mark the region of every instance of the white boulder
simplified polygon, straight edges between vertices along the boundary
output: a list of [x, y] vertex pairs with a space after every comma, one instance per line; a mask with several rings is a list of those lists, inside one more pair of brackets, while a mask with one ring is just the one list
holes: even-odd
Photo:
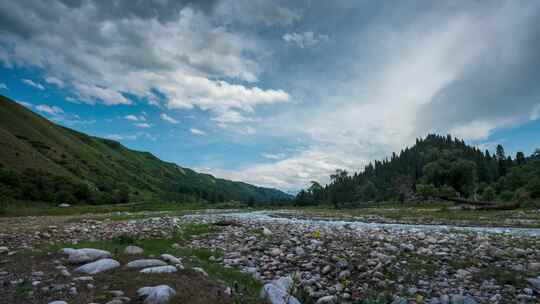
[[161, 260], [155, 259], [138, 259], [140, 260], [136, 260], [129, 262], [126, 266], [129, 268], [143, 268], [161, 266], [165, 266], [168, 264], [167, 263]]
[[113, 259], [109, 259], [108, 258], [104, 259], [101, 259], [97, 261], [90, 263], [86, 264], [75, 269], [75, 272], [88, 274], [91, 275], [116, 268], [120, 266], [119, 262]]
[[166, 285], [160, 285], [152, 287], [143, 287], [138, 290], [137, 293], [139, 297], [145, 297], [144, 304], [165, 304], [169, 302], [172, 297], [176, 294], [175, 290], [170, 287]]
[[295, 297], [290, 294], [290, 290], [292, 286], [293, 282], [290, 277], [283, 277], [279, 279], [270, 283], [265, 284], [261, 292], [261, 298], [265, 301], [270, 304], [301, 304]]
[[142, 273], [173, 273], [177, 271], [177, 268], [173, 266], [168, 265], [166, 266], [161, 266], [151, 267], [145, 268], [140, 271]]
[[62, 252], [69, 255], [68, 260], [69, 262], [74, 264], [81, 263], [91, 262], [103, 258], [107, 258], [111, 256], [110, 252], [104, 250], [89, 248], [76, 249], [68, 248], [63, 248]]

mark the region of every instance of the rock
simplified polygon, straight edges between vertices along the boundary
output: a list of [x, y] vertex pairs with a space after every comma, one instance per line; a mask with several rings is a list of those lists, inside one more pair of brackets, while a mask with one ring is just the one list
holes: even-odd
[[9, 251], [8, 247], [3, 246], [1, 247], [0, 248], [0, 254], [4, 254], [9, 252]]
[[168, 265], [166, 266], [160, 266], [145, 268], [140, 271], [142, 273], [173, 273], [177, 271], [177, 268], [173, 266]]
[[52, 301], [54, 302], [49, 302], [49, 304], [69, 304], [67, 302], [63, 301]]
[[450, 299], [450, 303], [453, 304], [475, 304], [477, 303], [473, 298], [469, 296], [457, 295], [452, 295]]
[[536, 272], [540, 272], [540, 263], [536, 262], [530, 262], [528, 265], [528, 267], [529, 271]]
[[334, 295], [329, 295], [319, 298], [316, 302], [316, 304], [333, 304], [337, 303], [338, 297]]
[[112, 296], [117, 297], [121, 297], [125, 295], [125, 293], [123, 291], [119, 290], [110, 290], [109, 292]]
[[333, 268], [329, 265], [327, 265], [322, 269], [321, 273], [325, 275], [329, 273], [332, 269]]
[[95, 274], [105, 271], [120, 267], [120, 263], [114, 259], [110, 259], [106, 258], [108, 259], [101, 259], [97, 261], [90, 263], [86, 264], [75, 269], [75, 272], [83, 273], [92, 275]]
[[338, 279], [343, 280], [348, 278], [349, 276], [350, 278], [351, 272], [348, 270], [344, 270], [340, 272], [338, 276]]
[[155, 259], [139, 259], [141, 260], [136, 260], [129, 262], [126, 266], [129, 268], [143, 268], [161, 266], [165, 266], [168, 264], [167, 263], [161, 260]]
[[87, 282], [95, 280], [92, 278], [94, 277], [88, 276], [80, 276], [82, 277], [77, 277], [73, 279], [74, 281], [81, 282]]
[[152, 287], [145, 287], [141, 288], [137, 291], [138, 297], [145, 297], [144, 304], [164, 304], [168, 303], [171, 298], [176, 294], [176, 291], [170, 287], [166, 285], [160, 285]]
[[271, 236], [273, 234], [272, 231], [271, 232], [268, 228], [264, 227], [263, 227], [262, 231], [263, 235], [267, 236]]
[[534, 290], [539, 291], [540, 291], [540, 278], [530, 278], [526, 281], [532, 286]]
[[439, 302], [442, 304], [449, 304], [450, 302], [450, 297], [447, 295], [443, 295], [439, 297]]
[[265, 301], [270, 304], [300, 304], [300, 302], [293, 296], [289, 294], [290, 287], [292, 286], [292, 279], [289, 277], [284, 277], [270, 283], [265, 284], [261, 292], [261, 298]]
[[275, 257], [281, 255], [282, 251], [278, 248], [273, 248], [271, 251], [271, 255]]
[[399, 297], [397, 298], [396, 298], [390, 303], [393, 304], [406, 304], [408, 303], [407, 299]]
[[178, 258], [172, 255], [168, 254], [163, 254], [159, 257], [163, 260], [171, 264], [176, 265], [181, 265], [182, 263], [181, 259]]
[[61, 203], [63, 204], [59, 204], [58, 207], [62, 208], [66, 208], [71, 207], [71, 205], [66, 203]]
[[62, 252], [69, 255], [68, 260], [69, 262], [74, 264], [91, 262], [100, 259], [107, 258], [111, 256], [110, 252], [102, 250], [90, 248], [77, 249], [67, 248], [63, 248]]
[[124, 250], [124, 254], [132, 255], [136, 255], [141, 254], [145, 251], [140, 247], [131, 245], [129, 246], [127, 246]]
[[203, 269], [199, 267], [193, 267], [193, 270], [200, 273], [204, 276], [208, 277], [208, 276], [207, 272]]

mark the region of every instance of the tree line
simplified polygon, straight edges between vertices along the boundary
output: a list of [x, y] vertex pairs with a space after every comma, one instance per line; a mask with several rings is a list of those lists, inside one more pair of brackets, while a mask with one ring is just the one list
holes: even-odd
[[417, 139], [413, 147], [402, 150], [399, 154], [393, 153], [391, 157], [369, 163], [363, 171], [350, 174], [345, 170], [338, 170], [330, 176], [330, 183], [324, 186], [314, 180], [310, 187], [299, 192], [295, 199], [295, 204], [301, 206], [330, 203], [336, 206], [343, 203], [356, 203], [377, 201], [396, 200], [403, 202], [407, 200], [422, 200], [439, 197], [456, 197], [474, 200], [503, 201], [518, 200], [522, 201], [540, 199], [540, 149], [528, 157], [522, 152], [517, 152], [515, 156], [507, 155], [502, 145], [498, 145], [494, 154], [469, 146], [462, 140], [449, 135], [445, 136], [431, 134], [423, 139]]

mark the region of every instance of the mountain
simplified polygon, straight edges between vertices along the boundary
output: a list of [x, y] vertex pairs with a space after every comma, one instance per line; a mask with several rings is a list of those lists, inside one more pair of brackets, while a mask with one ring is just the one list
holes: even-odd
[[538, 200], [540, 196], [540, 149], [528, 157], [519, 151], [514, 158], [506, 155], [503, 147], [498, 145], [495, 154], [467, 145], [463, 140], [446, 136], [432, 134], [422, 139], [417, 139], [414, 146], [403, 150], [399, 154], [393, 153], [390, 159], [377, 160], [365, 166], [363, 171], [351, 174], [343, 170], [338, 170], [331, 177], [331, 183], [324, 186], [314, 182], [310, 188], [299, 192], [295, 202], [300, 205], [306, 205], [324, 202], [340, 203], [391, 200], [403, 200], [411, 198], [442, 196], [504, 201], [517, 200]]
[[39, 201], [54, 203], [68, 202], [73, 203], [82, 202], [95, 204], [157, 199], [169, 201], [186, 202], [200, 201], [215, 202], [234, 200], [248, 202], [266, 203], [291, 199], [290, 195], [275, 189], [254, 186], [246, 183], [227, 180], [200, 173], [159, 159], [150, 153], [131, 150], [116, 141], [90, 136], [56, 124], [4, 96], [0, 96], [0, 185], [0, 200], [16, 200]]

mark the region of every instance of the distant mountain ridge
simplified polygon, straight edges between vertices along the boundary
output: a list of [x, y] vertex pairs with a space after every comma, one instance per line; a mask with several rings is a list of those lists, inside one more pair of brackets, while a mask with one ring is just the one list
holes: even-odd
[[153, 198], [170, 201], [186, 202], [197, 201], [217, 202], [233, 200], [249, 202], [267, 203], [291, 199], [290, 195], [276, 189], [260, 187], [245, 183], [216, 178], [208, 174], [203, 174], [159, 159], [150, 153], [131, 150], [116, 141], [95, 137], [61, 126], [57, 125], [4, 96], [0, 96], [0, 198], [20, 200], [55, 202], [63, 201], [96, 203], [123, 202], [127, 200], [140, 200]]

